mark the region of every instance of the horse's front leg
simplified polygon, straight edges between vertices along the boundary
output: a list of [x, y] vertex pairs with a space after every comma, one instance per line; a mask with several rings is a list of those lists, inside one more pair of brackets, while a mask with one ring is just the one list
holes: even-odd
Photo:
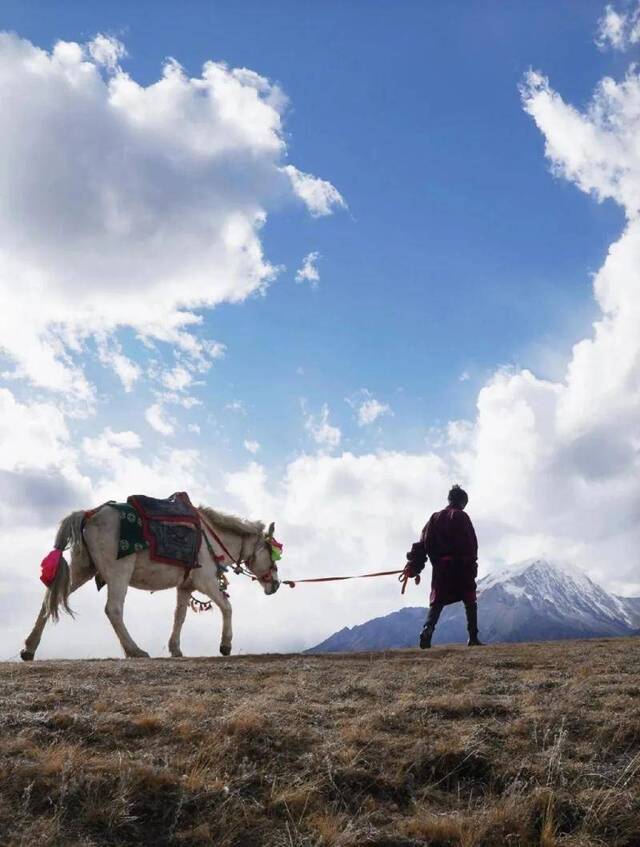
[[180, 586], [177, 589], [177, 599], [174, 617], [174, 624], [168, 645], [169, 651], [172, 657], [182, 657], [182, 654], [180, 645], [181, 631], [186, 617], [191, 591]]
[[193, 580], [196, 590], [202, 592], [207, 596], [217, 605], [221, 612], [223, 621], [221, 641], [219, 649], [221, 654], [225, 656], [231, 654], [232, 634], [232, 608], [229, 599], [224, 595], [219, 586], [217, 575], [214, 571], [207, 573], [204, 566], [193, 575]]
[[221, 612], [223, 621], [221, 638], [219, 650], [222, 655], [227, 656], [231, 654], [232, 640], [232, 607], [230, 601], [222, 592], [218, 586], [216, 581], [215, 587], [210, 590], [205, 590], [205, 592], [218, 607]]
[[231, 650], [233, 633], [232, 630], [232, 607], [228, 598], [221, 592], [219, 592], [219, 599], [213, 598], [221, 611], [223, 620], [222, 635], [219, 649], [221, 654], [226, 656], [231, 654]]

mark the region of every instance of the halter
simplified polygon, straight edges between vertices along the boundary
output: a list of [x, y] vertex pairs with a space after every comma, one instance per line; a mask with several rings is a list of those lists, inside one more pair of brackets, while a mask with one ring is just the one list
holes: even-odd
[[257, 548], [260, 541], [258, 536], [253, 552], [249, 556], [243, 557], [245, 538], [242, 538], [241, 543], [240, 553], [237, 559], [232, 555], [209, 522], [199, 513], [200, 518], [203, 524], [203, 535], [208, 549], [214, 560], [218, 564], [224, 560], [224, 556], [216, 554], [207, 533], [207, 529], [233, 565], [234, 572], [239, 575], [245, 575], [253, 580], [268, 584], [274, 581], [274, 575], [277, 571], [277, 567], [273, 557], [274, 546], [267, 538], [263, 539], [271, 552], [272, 560], [269, 570], [260, 576], [252, 573], [251, 566], [255, 561], [257, 554]]
[[[271, 564], [267, 572], [259, 576], [254, 573], [251, 569], [252, 564], [254, 563], [257, 555], [256, 549], [260, 540], [256, 541], [256, 547], [251, 555], [244, 560], [244, 563], [248, 568], [239, 572], [236, 568], [236, 573], [244, 572], [246, 575], [250, 576], [252, 580], [262, 582], [266, 584], [270, 583], [274, 581], [274, 574], [277, 573], [277, 567], [272, 558]], [[266, 538], [265, 541], [271, 552], [274, 549]]]

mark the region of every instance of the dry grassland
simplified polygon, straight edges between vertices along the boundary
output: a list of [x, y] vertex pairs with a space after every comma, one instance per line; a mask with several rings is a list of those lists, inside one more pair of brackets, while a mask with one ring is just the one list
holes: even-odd
[[514, 847], [518, 845], [639, 847], [640, 835], [640, 639], [615, 639], [575, 642], [345, 655], [244, 657], [223, 659], [51, 662], [0, 665], [0, 845], [25, 845], [219, 845], [223, 847], [419, 847]]

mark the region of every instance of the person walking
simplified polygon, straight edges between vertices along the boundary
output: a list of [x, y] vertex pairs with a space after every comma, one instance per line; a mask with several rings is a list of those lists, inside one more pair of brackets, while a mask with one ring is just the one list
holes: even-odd
[[454, 485], [449, 492], [447, 508], [433, 514], [424, 528], [419, 541], [415, 543], [407, 554], [406, 575], [410, 578], [420, 575], [428, 559], [432, 562], [432, 576], [429, 612], [418, 643], [422, 649], [429, 648], [436, 625], [444, 606], [461, 601], [465, 606], [469, 639], [468, 646], [483, 646], [478, 637], [476, 584], [478, 547], [476, 535], [471, 520], [464, 510], [468, 502], [468, 495], [460, 486]]

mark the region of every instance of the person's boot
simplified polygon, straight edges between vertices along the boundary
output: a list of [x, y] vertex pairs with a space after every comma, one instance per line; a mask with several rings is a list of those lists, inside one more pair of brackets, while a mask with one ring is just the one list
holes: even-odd
[[465, 606], [469, 638], [467, 642], [468, 646], [484, 646], [478, 637], [477, 610], [477, 605], [476, 601], [471, 603], [466, 603]]
[[419, 645], [421, 649], [427, 649], [431, 647], [431, 642], [434, 631], [442, 609], [442, 607], [437, 605], [430, 606], [428, 616], [420, 636]]

